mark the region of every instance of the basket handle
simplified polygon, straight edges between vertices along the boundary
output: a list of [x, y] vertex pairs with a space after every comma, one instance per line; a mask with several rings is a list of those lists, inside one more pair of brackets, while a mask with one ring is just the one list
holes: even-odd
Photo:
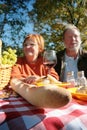
[[2, 60], [1, 62], [2, 52], [2, 40], [0, 38], [0, 66], [2, 62]]

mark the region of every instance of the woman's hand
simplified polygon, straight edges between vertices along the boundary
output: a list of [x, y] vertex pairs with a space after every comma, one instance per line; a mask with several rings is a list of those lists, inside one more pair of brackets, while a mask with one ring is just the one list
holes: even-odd
[[33, 75], [35, 76], [30, 76], [24, 79], [23, 78], [23, 82], [30, 84], [32, 84], [39, 78], [41, 77], [37, 76]]

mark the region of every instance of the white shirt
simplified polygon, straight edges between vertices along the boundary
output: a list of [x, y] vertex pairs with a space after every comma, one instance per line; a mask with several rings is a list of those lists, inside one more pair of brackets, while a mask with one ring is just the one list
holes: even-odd
[[64, 77], [64, 81], [66, 81], [67, 73], [67, 72], [71, 71], [75, 72], [74, 73], [75, 80], [77, 78], [77, 74], [78, 70], [77, 66], [78, 56], [75, 60], [74, 57], [70, 57], [65, 54], [65, 70]]

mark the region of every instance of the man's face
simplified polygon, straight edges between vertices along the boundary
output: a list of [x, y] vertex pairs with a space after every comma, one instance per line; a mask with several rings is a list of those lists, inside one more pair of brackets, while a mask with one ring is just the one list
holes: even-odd
[[75, 51], [73, 50], [79, 50], [81, 43], [81, 39], [80, 34], [78, 30], [74, 29], [70, 30], [72, 29], [70, 29], [66, 31], [64, 35], [64, 44], [67, 50]]

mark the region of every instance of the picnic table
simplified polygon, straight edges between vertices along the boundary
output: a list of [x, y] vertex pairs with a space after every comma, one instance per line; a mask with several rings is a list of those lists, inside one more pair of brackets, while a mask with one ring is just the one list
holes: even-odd
[[86, 101], [82, 101], [77, 99], [72, 99], [72, 101], [65, 106], [57, 109], [40, 108], [35, 106], [34, 106], [28, 102], [20, 96], [19, 95], [17, 96], [11, 96], [8, 98], [1, 98], [0, 101], [0, 130], [87, 130], [87, 103]]

